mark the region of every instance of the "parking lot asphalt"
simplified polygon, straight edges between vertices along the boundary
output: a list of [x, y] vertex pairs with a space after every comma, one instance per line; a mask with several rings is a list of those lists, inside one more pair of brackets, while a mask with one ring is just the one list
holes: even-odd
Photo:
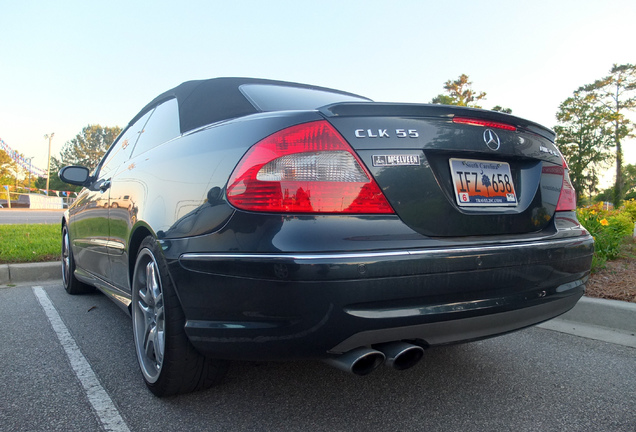
[[179, 431], [234, 430], [257, 431], [335, 431], [366, 432], [371, 430], [412, 431], [432, 430], [438, 432], [633, 431], [636, 420], [636, 365], [634, 348], [584, 338], [536, 327], [481, 341], [429, 349], [418, 365], [402, 372], [384, 366], [364, 378], [337, 370], [318, 360], [302, 360], [286, 362], [233, 362], [223, 383], [207, 391], [159, 399], [146, 389], [137, 364], [130, 317], [100, 292], [69, 297], [59, 280], [0, 288], [0, 321], [4, 330], [0, 352], [0, 431], [8, 431]]
[[[572, 310], [556, 318], [538, 325], [542, 328], [587, 338], [636, 348], [636, 303], [583, 297]], [[13, 285], [34, 282], [59, 281], [61, 277], [61, 261], [51, 262], [19, 264], [0, 264], [0, 285]]]

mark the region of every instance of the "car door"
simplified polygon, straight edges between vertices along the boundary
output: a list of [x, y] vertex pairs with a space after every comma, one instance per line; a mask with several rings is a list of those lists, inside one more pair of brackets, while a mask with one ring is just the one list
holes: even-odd
[[124, 131], [112, 145], [102, 159], [96, 170], [93, 183], [83, 190], [79, 197], [75, 206], [75, 211], [71, 212], [72, 230], [75, 234], [73, 240], [77, 266], [94, 276], [112, 283], [112, 275], [110, 263], [108, 256], [112, 246], [110, 242], [110, 191], [113, 179], [113, 175], [117, 172], [117, 168], [128, 160], [141, 131], [150, 115], [150, 112], [143, 116]]
[[[109, 256], [112, 274], [112, 281], [115, 286], [126, 291], [130, 291], [128, 273], [129, 255], [138, 252], [129, 250], [130, 231], [136, 222], [138, 207], [146, 200], [146, 182], [153, 179], [138, 175], [138, 163], [146, 163], [151, 156], [147, 154], [149, 150], [163, 143], [180, 135], [178, 107], [176, 99], [170, 99], [156, 107], [140, 132], [130, 160], [120, 165], [111, 178], [109, 220], [110, 227], [109, 244]], [[164, 176], [168, 173], [152, 173], [152, 175]], [[142, 155], [143, 162], [138, 159], [137, 155]]]

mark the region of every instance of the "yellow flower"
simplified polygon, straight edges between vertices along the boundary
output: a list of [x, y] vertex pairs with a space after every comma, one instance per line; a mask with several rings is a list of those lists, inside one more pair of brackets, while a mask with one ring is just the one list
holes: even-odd
[[600, 222], [600, 224], [604, 226], [608, 226], [609, 225], [609, 221], [608, 223], [607, 219], [603, 218], [605, 219], [602, 219]]

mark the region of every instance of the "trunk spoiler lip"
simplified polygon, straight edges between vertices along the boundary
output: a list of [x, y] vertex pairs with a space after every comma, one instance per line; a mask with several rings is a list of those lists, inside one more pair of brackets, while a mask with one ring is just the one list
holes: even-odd
[[317, 110], [327, 118], [360, 116], [364, 117], [375, 116], [397, 116], [414, 118], [421, 117], [447, 119], [451, 119], [456, 116], [463, 116], [486, 120], [497, 121], [513, 125], [520, 129], [542, 136], [554, 143], [557, 136], [553, 130], [534, 122], [512, 115], [488, 110], [456, 106], [436, 104], [394, 103], [370, 102], [343, 102], [323, 106]]

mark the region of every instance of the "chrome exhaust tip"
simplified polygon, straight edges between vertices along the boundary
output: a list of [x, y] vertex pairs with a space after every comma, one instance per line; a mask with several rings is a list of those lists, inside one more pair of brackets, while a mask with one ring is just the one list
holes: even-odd
[[360, 348], [354, 349], [336, 357], [330, 358], [325, 360], [326, 363], [339, 369], [359, 376], [368, 375], [385, 362], [385, 356], [382, 352], [372, 349], [362, 347]]
[[424, 350], [422, 347], [403, 342], [390, 342], [373, 346], [385, 355], [386, 359], [385, 361], [386, 365], [398, 370], [404, 370], [412, 367], [420, 361], [424, 354]]

